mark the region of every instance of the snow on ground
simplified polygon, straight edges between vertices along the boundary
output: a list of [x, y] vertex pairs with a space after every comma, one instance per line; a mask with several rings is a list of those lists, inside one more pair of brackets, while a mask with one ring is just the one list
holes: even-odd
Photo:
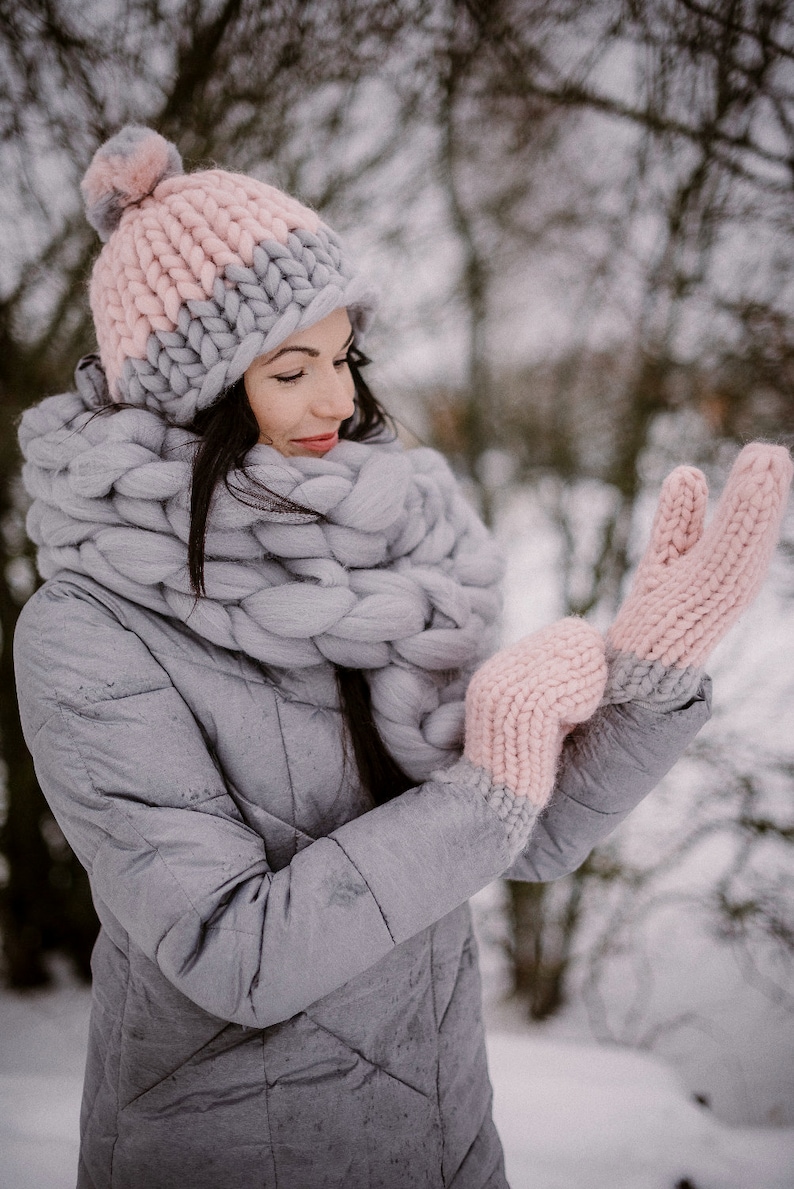
[[[497, 1124], [504, 1143], [510, 1189], [673, 1189], [682, 1182], [699, 1189], [794, 1189], [794, 1129], [730, 1128], [690, 1099], [671, 1070], [657, 1058], [618, 1048], [545, 1040], [533, 1035], [492, 1032], [488, 1042]], [[56, 990], [23, 995], [0, 991], [0, 1184], [3, 1189], [74, 1189], [79, 1107], [90, 993], [67, 983]]]
[[67, 984], [56, 989], [22, 995], [0, 990], [0, 1186], [4, 1189], [75, 1189], [79, 1108], [86, 1045], [90, 992], [83, 987]]
[[490, 1033], [489, 1052], [495, 1095], [495, 1118], [505, 1147], [508, 1177], [512, 1189], [673, 1189], [682, 1182], [703, 1189], [793, 1189], [794, 1183], [794, 1129], [732, 1129], [721, 1123], [707, 1110], [689, 1099], [672, 1071], [657, 1058], [624, 1049], [542, 1040], [535, 1037]]

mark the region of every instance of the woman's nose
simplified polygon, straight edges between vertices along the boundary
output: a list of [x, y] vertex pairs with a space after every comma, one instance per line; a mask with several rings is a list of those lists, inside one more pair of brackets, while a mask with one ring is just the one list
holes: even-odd
[[315, 409], [325, 415], [344, 421], [354, 413], [354, 392], [352, 380], [347, 368], [340, 370], [334, 368], [330, 375], [324, 377], [320, 384]]

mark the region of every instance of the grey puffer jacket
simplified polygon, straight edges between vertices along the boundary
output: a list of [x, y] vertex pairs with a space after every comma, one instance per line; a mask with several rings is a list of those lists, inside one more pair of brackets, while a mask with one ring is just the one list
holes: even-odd
[[[89, 872], [102, 928], [95, 950], [90, 1045], [84, 1092], [79, 1189], [503, 1189], [506, 1183], [485, 1059], [476, 955], [466, 899], [511, 866], [507, 828], [482, 797], [447, 781], [430, 782], [374, 808], [345, 757], [333, 672], [317, 667], [288, 677], [202, 640], [184, 626], [115, 595], [87, 577], [63, 573], [44, 584], [23, 610], [16, 638], [18, 685], [24, 728], [41, 783], [64, 833]], [[661, 777], [709, 716], [706, 691], [686, 707], [664, 714], [627, 705], [606, 708], [567, 743], [553, 800], [509, 874], [536, 881], [571, 871]]]

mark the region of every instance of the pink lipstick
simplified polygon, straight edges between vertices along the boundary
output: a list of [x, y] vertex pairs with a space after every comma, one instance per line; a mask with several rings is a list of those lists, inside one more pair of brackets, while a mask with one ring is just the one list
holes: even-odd
[[311, 451], [319, 453], [325, 453], [337, 444], [338, 440], [338, 431], [332, 433], [305, 438], [292, 440], [294, 444]]

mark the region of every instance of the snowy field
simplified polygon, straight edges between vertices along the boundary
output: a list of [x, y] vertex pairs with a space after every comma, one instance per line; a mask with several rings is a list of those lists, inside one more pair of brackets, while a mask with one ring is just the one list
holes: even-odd
[[[495, 1092], [495, 1115], [506, 1153], [511, 1189], [767, 1189], [791, 1189], [794, 1184], [794, 1129], [730, 1128], [692, 1100], [662, 1060], [622, 1049], [539, 1039], [532, 1035], [492, 1032], [489, 1037], [490, 1066]], [[80, 1092], [90, 994], [83, 988], [66, 985], [57, 990], [21, 995], [0, 991], [0, 1184], [3, 1189], [74, 1189]]]

